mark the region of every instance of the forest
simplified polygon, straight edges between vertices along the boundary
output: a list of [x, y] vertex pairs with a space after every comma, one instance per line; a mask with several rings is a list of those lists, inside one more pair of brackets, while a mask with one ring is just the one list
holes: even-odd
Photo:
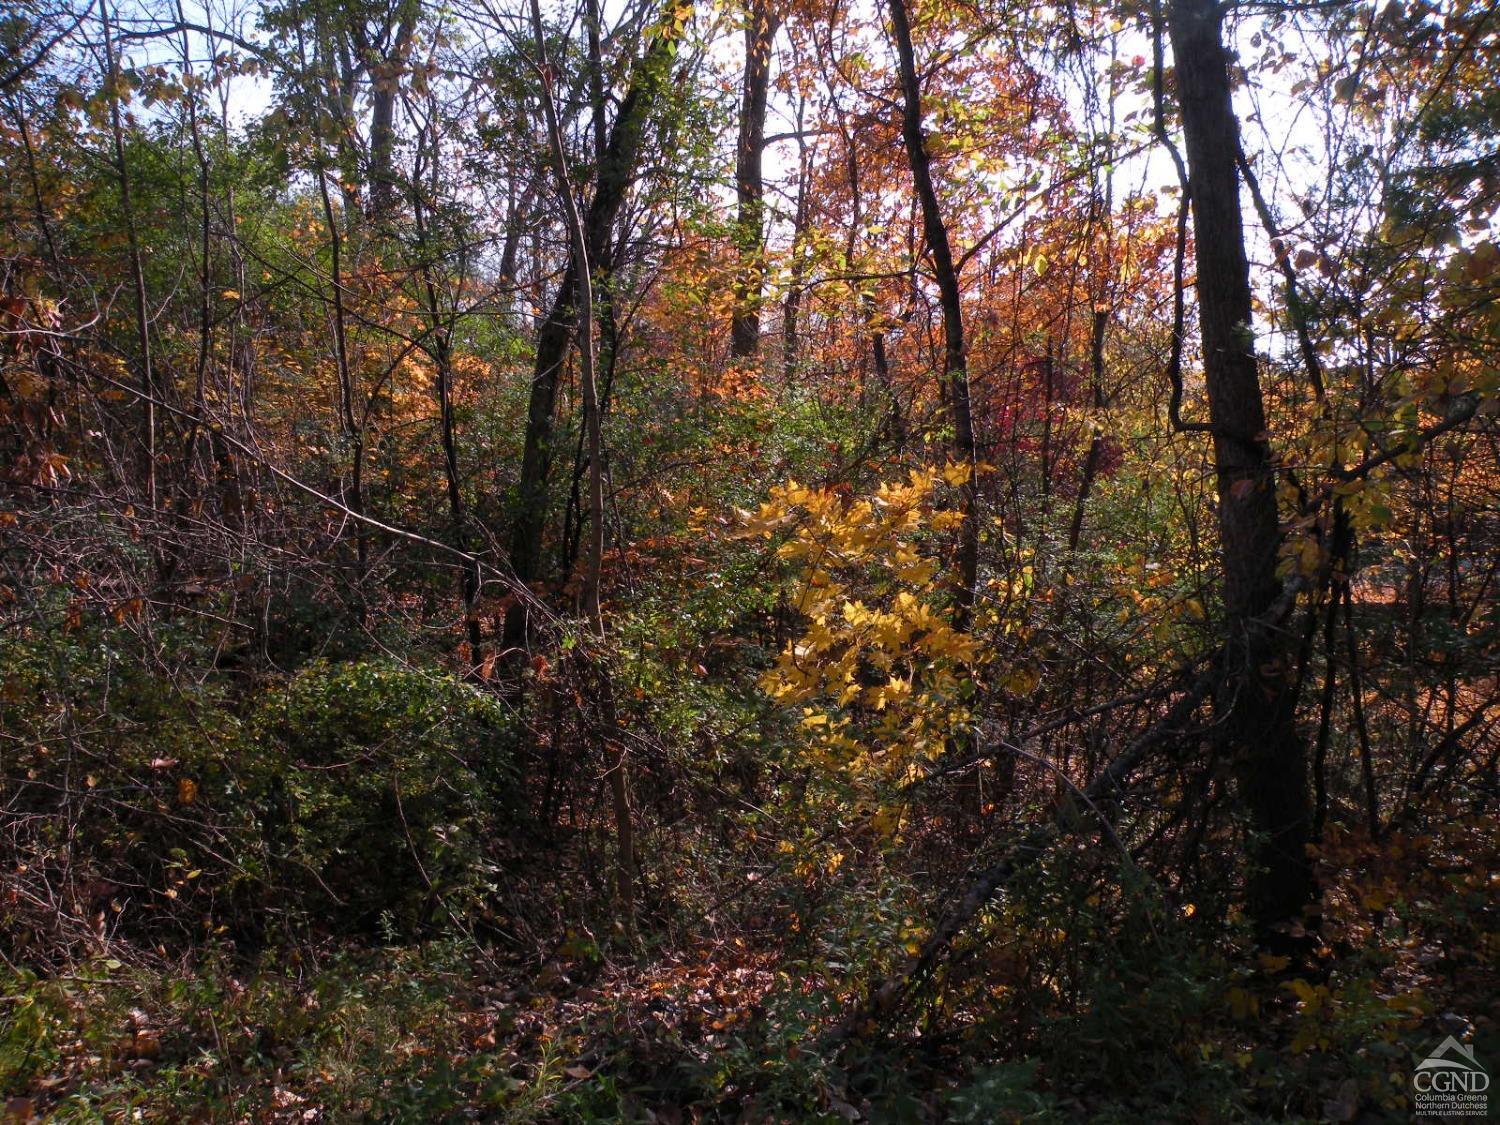
[[1473, 0], [3, 0], [0, 43], [0, 1122], [33, 1122], [1412, 1122], [1500, 1113], [1500, 631], [1500, 5]]

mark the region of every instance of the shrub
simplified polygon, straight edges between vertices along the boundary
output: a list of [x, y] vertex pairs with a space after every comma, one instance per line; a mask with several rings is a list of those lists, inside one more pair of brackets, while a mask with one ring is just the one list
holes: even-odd
[[499, 701], [445, 674], [383, 661], [346, 664], [314, 662], [260, 700], [250, 724], [255, 750], [244, 782], [263, 832], [271, 874], [290, 911], [326, 921], [335, 917], [340, 930], [378, 933], [388, 939], [414, 935], [451, 916], [468, 914], [478, 906], [496, 871], [485, 844], [513, 806], [514, 778], [506, 715]]
[[203, 671], [204, 655], [168, 628], [158, 630], [153, 665], [129, 651], [141, 638], [105, 625], [0, 641], [0, 723], [6, 751], [0, 765], [0, 841], [15, 862], [7, 867], [0, 952], [31, 965], [98, 953], [119, 940], [169, 953], [211, 936], [260, 943], [270, 937], [353, 932], [393, 940], [425, 933], [455, 916], [474, 916], [496, 873], [489, 845], [515, 806], [508, 719], [499, 701], [441, 671], [378, 661], [309, 664], [284, 681], [237, 695], [232, 678]]

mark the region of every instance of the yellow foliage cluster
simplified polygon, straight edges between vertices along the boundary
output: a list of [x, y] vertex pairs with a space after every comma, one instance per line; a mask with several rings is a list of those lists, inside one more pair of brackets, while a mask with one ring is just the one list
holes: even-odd
[[912, 470], [906, 479], [881, 484], [869, 497], [849, 498], [832, 489], [788, 483], [775, 489], [756, 513], [741, 512], [744, 534], [770, 539], [785, 535], [776, 555], [794, 566], [794, 606], [806, 623], [803, 633], [787, 645], [761, 684], [775, 700], [801, 706], [810, 759], [857, 781], [895, 781], [912, 776], [971, 722], [969, 700], [974, 673], [984, 657], [974, 637], [953, 627], [938, 556], [945, 531], [952, 531], [962, 516], [942, 504], [944, 490], [962, 482], [968, 471], [964, 466]]

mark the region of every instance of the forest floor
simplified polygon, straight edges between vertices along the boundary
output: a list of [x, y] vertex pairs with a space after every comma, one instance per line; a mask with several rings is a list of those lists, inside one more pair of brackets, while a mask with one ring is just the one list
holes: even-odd
[[[1411, 1120], [1409, 1068], [1445, 1034], [1467, 1034], [1486, 1061], [1500, 1041], [1500, 934], [1493, 925], [1497, 876], [1480, 863], [1414, 873], [1403, 866], [1403, 849], [1432, 842], [1394, 839], [1377, 846], [1352, 841], [1326, 855], [1328, 930], [1341, 932], [1315, 972], [1261, 955], [1151, 966], [1116, 949], [1077, 952], [1118, 959], [1114, 979], [1079, 1009], [1001, 948], [986, 955], [995, 1012], [948, 1009], [949, 1029], [899, 1040], [875, 1036], [834, 1051], [823, 1038], [866, 981], [831, 954], [816, 959], [792, 933], [629, 941], [567, 930], [534, 957], [501, 959], [468, 939], [268, 952], [252, 963], [210, 948], [188, 961], [95, 959], [47, 980], [11, 974], [0, 1057], [7, 1070], [6, 1120], [311, 1122], [330, 1121], [1032, 1121]], [[1007, 1009], [1008, 1035], [1025, 1044], [1025, 1053], [1002, 1063], [975, 1065], [996, 1043], [986, 1021]], [[1051, 1010], [1021, 1011], [1051, 989]]]

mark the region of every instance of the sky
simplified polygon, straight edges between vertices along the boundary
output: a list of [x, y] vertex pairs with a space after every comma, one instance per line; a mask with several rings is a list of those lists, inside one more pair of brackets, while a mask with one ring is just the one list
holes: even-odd
[[[1253, 81], [1238, 88], [1237, 101], [1247, 153], [1267, 155], [1259, 163], [1262, 187], [1283, 223], [1305, 216], [1291, 201], [1327, 188], [1326, 165], [1332, 155], [1313, 105], [1295, 87], [1305, 68], [1297, 62], [1278, 70], [1255, 68]], [[732, 94], [742, 63], [742, 39], [727, 9], [700, 7], [700, 33], [708, 36], [705, 65]], [[257, 0], [180, 0], [182, 15], [189, 23], [228, 32], [250, 42], [267, 42], [259, 28]], [[215, 91], [221, 113], [233, 131], [261, 118], [270, 107], [274, 91], [269, 78], [238, 74]], [[1161, 145], [1151, 144], [1143, 153], [1123, 159], [1115, 168], [1118, 186], [1156, 192], [1175, 187], [1176, 173]], [[799, 149], [793, 140], [768, 145], [764, 164], [772, 208], [779, 211], [769, 234], [773, 245], [785, 245], [789, 234], [789, 209], [783, 192], [779, 207], [776, 186], [794, 178]], [[178, 0], [161, 3], [132, 0], [118, 9], [116, 22], [125, 33], [160, 27], [175, 20]], [[1251, 13], [1229, 22], [1230, 32], [1247, 63], [1277, 46], [1262, 17]], [[122, 53], [130, 65], [180, 62], [181, 39], [175, 37], [130, 42]], [[1121, 61], [1144, 60], [1139, 74], [1149, 74], [1151, 42], [1141, 25], [1115, 25], [1115, 54]], [[1086, 77], [1072, 67], [1059, 70], [1059, 90], [1078, 121], [1084, 119], [1087, 101]], [[1118, 102], [1120, 120], [1137, 115], [1132, 127], [1139, 131], [1149, 125], [1149, 97], [1144, 89], [1126, 83]], [[795, 130], [795, 113], [790, 98], [772, 86], [767, 133], [782, 134]], [[1263, 267], [1271, 265], [1270, 246], [1247, 196], [1242, 201], [1252, 257]], [[726, 174], [719, 195], [726, 210], [732, 205], [733, 122], [721, 139]], [[210, 36], [191, 32], [187, 40], [195, 71], [205, 75], [212, 52]], [[876, 33], [864, 45], [871, 55], [893, 65], [889, 42]], [[874, 24], [875, 0], [856, 0], [850, 14]], [[624, 18], [626, 0], [605, 0], [606, 25]], [[543, 6], [560, 19], [578, 10], [566, 0]], [[1312, 57], [1320, 45], [1289, 40], [1287, 47]], [[1272, 269], [1258, 270], [1263, 300], [1270, 299], [1264, 287], [1276, 282]], [[1159, 200], [1164, 212], [1175, 208], [1175, 195], [1164, 193]], [[1032, 205], [1039, 209], [1046, 204], [1038, 197]], [[236, 50], [221, 41], [218, 50]], [[523, 18], [525, 9], [517, 5], [517, 18]]]

